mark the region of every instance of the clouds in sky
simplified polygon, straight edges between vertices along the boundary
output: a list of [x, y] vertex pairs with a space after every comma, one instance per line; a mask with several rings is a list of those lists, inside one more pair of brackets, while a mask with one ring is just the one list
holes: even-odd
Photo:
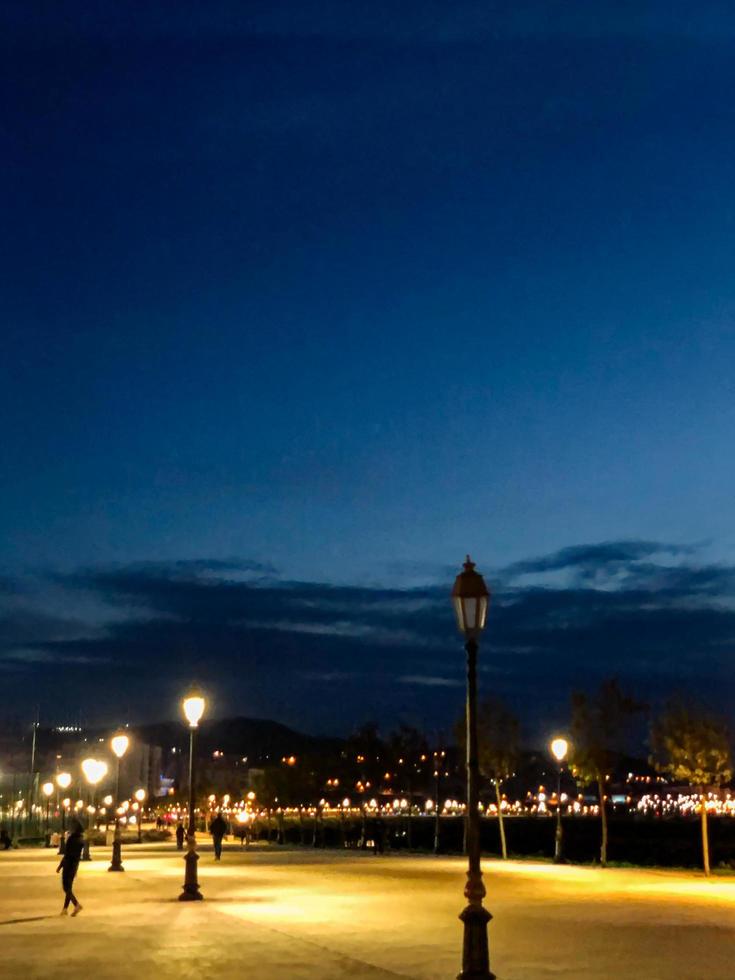
[[[335, 585], [287, 580], [269, 565], [235, 560], [144, 563], [7, 579], [0, 600], [0, 668], [4, 678], [2, 698], [16, 711], [41, 701], [46, 715], [58, 720], [79, 709], [92, 720], [112, 722], [174, 713], [179, 691], [194, 677], [210, 688], [219, 713], [271, 717], [309, 730], [340, 732], [369, 717], [387, 724], [401, 720], [447, 729], [462, 707], [463, 658], [448, 599], [451, 580], [410, 588]], [[525, 714], [529, 731], [563, 721], [569, 691], [615, 673], [649, 700], [686, 687], [717, 700], [729, 694], [732, 653], [735, 642], [735, 567], [704, 563], [697, 548], [643, 541], [622, 541], [572, 547], [488, 573], [493, 593], [490, 620], [481, 655], [482, 687], [508, 699]]]

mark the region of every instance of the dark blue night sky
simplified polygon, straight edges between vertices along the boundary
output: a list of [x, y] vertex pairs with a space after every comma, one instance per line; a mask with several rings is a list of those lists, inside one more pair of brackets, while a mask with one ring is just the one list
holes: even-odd
[[341, 731], [366, 718], [450, 727], [462, 704], [462, 654], [445, 594], [468, 549], [497, 592], [484, 649], [484, 684], [526, 710], [531, 731], [563, 720], [570, 686], [616, 673], [650, 698], [685, 685], [717, 699], [735, 695], [729, 676], [735, 644], [735, 381], [735, 13], [729, 4], [579, 3], [117, 3], [1, 4], [2, 352], [0, 359], [0, 709], [62, 719], [76, 712], [106, 722], [173, 712], [180, 687], [195, 675], [210, 685], [219, 712], [268, 716], [312, 730]]

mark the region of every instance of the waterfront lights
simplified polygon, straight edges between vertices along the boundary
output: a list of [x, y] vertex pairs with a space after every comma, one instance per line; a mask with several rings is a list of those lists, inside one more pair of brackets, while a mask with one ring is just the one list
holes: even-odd
[[486, 891], [482, 880], [480, 836], [478, 736], [477, 725], [477, 669], [478, 637], [485, 627], [490, 595], [483, 578], [476, 570], [468, 554], [461, 573], [456, 578], [451, 595], [459, 630], [464, 635], [467, 660], [466, 725], [466, 755], [467, 789], [466, 833], [468, 862], [467, 881], [463, 891], [468, 903], [460, 915], [464, 927], [462, 961], [462, 970], [457, 980], [496, 980], [490, 970], [487, 925], [492, 916], [482, 905]]

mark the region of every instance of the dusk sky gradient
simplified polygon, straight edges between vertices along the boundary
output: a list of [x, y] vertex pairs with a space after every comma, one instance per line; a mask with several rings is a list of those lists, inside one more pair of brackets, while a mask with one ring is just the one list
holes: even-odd
[[735, 12], [729, 4], [609, 3], [161, 3], [63, 2], [2, 5], [2, 350], [0, 356], [0, 709], [29, 712], [39, 699], [56, 718], [80, 710], [95, 690], [98, 720], [117, 720], [121, 697], [131, 718], [171, 712], [180, 685], [193, 673], [217, 688], [221, 711], [271, 717], [315, 731], [341, 731], [368, 717], [450, 726], [462, 704], [462, 653], [446, 595], [468, 549], [498, 593], [486, 639], [484, 683], [518, 705], [547, 700], [549, 718], [562, 720], [569, 688], [615, 672], [644, 688], [692, 686], [715, 699], [735, 692], [727, 677], [735, 644], [735, 276]]

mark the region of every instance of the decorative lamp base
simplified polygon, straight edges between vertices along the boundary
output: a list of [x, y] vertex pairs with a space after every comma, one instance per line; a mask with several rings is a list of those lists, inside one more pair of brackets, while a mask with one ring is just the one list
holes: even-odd
[[188, 851], [184, 858], [185, 864], [185, 880], [182, 892], [179, 896], [179, 901], [196, 901], [203, 900], [203, 896], [199, 889], [197, 874], [197, 864], [199, 857], [196, 851], [196, 842], [194, 837], [190, 836], [187, 841]]
[[490, 913], [480, 904], [468, 904], [459, 916], [464, 925], [464, 933], [462, 963], [462, 970], [456, 980], [496, 980], [495, 975], [490, 971], [487, 926], [492, 917]]
[[121, 841], [118, 839], [113, 840], [112, 851], [112, 859], [108, 871], [113, 872], [122, 872], [125, 870], [122, 863], [121, 854]]

